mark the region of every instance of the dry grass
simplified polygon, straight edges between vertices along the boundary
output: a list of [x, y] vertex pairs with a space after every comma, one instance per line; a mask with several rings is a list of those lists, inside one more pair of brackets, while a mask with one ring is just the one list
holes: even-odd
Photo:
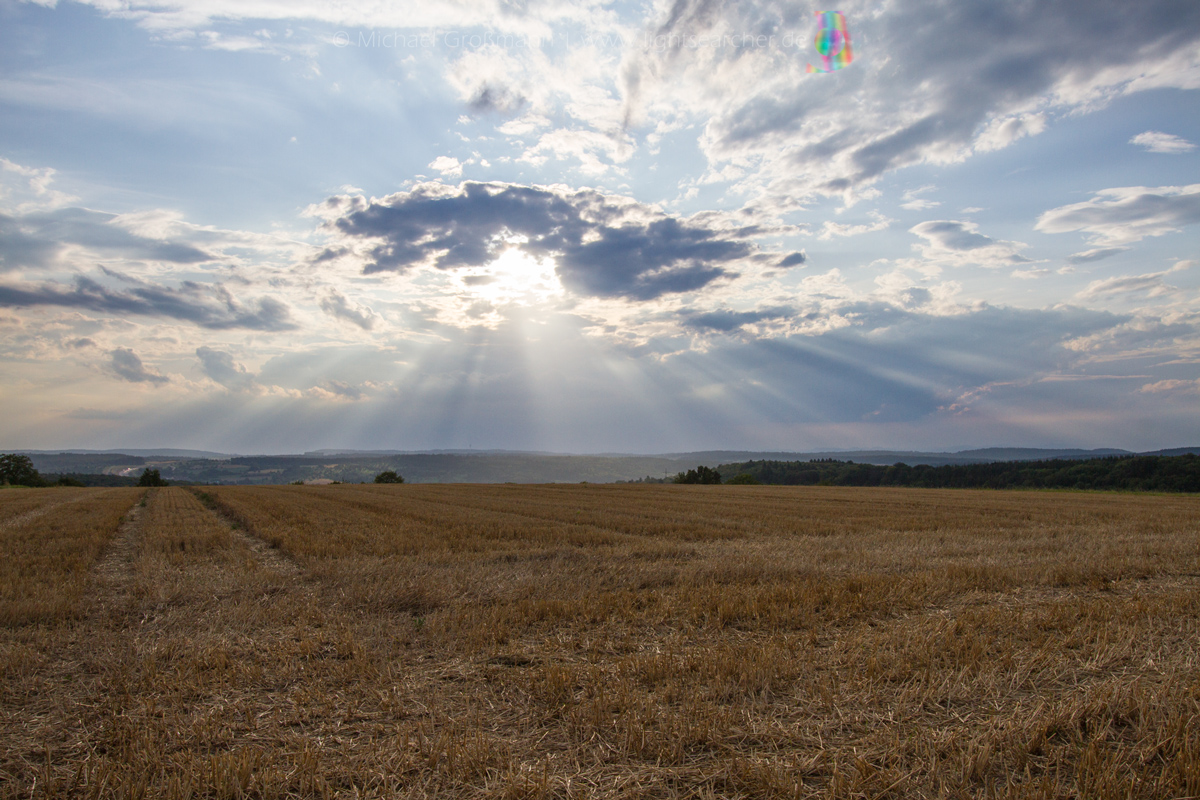
[[[101, 572], [73, 612], [0, 628], [0, 797], [392, 797], [1186, 797], [1200, 794], [1200, 497], [769, 487], [335, 486], [331, 487], [223, 487], [210, 491], [220, 517], [181, 489], [153, 490], [144, 511], [120, 538], [124, 577]], [[99, 494], [71, 507], [90, 508], [108, 502]]]
[[0, 493], [0, 604], [0, 625], [12, 626], [38, 621], [56, 620], [68, 614], [76, 605], [87, 584], [89, 571], [116, 531], [121, 520], [140, 494], [136, 489], [15, 489]]

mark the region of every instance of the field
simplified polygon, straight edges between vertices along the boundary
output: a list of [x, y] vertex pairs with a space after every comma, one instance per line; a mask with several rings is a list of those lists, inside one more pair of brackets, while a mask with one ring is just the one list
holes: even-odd
[[1200, 796], [1200, 496], [737, 486], [342, 485], [337, 486], [10, 490], [0, 491], [0, 798], [479, 797], [509, 798], [832, 797], [1180, 798]]

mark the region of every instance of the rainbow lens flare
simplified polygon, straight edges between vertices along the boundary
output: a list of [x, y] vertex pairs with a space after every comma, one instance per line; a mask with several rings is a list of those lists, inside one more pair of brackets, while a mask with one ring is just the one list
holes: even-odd
[[807, 73], [828, 73], [846, 66], [851, 63], [853, 57], [850, 42], [849, 32], [843, 14], [837, 11], [824, 11], [816, 14], [820, 21], [820, 26], [814, 41], [815, 47], [820, 57], [820, 65], [807, 64]]

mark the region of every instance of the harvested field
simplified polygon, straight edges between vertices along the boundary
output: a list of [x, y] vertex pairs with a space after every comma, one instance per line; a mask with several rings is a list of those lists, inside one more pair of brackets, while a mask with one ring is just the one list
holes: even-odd
[[0, 797], [885, 797], [1200, 797], [1200, 496], [795, 487], [342, 485], [151, 490], [133, 515], [141, 490], [16, 490], [0, 492], [3, 593], [0, 598]]

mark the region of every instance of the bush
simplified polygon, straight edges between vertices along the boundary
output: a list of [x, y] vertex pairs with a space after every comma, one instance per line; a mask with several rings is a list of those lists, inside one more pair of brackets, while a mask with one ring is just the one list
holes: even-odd
[[33, 466], [31, 459], [27, 456], [15, 454], [0, 455], [0, 483], [32, 487], [43, 486], [44, 482], [41, 476]]
[[169, 485], [161, 476], [159, 469], [146, 468], [139, 479], [138, 487], [161, 487]]
[[730, 485], [761, 485], [759, 480], [753, 475], [749, 473], [741, 473], [724, 482]]
[[378, 484], [400, 484], [404, 483], [403, 477], [393, 470], [389, 470], [380, 473], [374, 478], [374, 482]]

